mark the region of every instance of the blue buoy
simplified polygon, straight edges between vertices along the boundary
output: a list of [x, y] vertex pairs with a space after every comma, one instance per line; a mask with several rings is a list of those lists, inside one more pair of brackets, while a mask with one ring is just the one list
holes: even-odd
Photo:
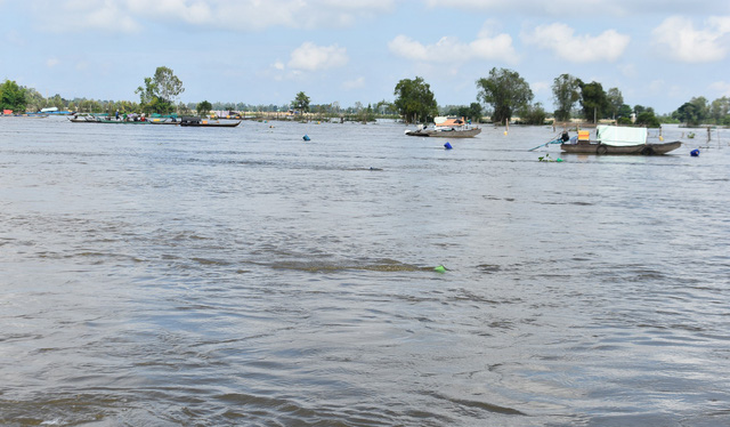
[[699, 149], [695, 149], [691, 151], [690, 154], [693, 157], [698, 157], [700, 153]]
[[444, 147], [448, 150], [452, 149], [453, 148], [451, 144], [448, 142], [447, 141], [444, 145]]
[[311, 139], [306, 133], [303, 137], [303, 140], [306, 141], [310, 141]]

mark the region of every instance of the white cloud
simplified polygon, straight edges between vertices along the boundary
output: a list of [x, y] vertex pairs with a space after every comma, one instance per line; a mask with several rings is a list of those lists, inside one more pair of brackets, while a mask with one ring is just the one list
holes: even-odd
[[416, 61], [430, 63], [464, 63], [475, 59], [494, 60], [502, 60], [506, 62], [515, 62], [519, 58], [512, 45], [512, 38], [506, 34], [501, 34], [491, 37], [481, 34], [479, 38], [469, 43], [460, 42], [457, 37], [442, 37], [436, 44], [425, 45], [404, 35], [399, 35], [388, 43], [389, 50], [397, 56]]
[[91, 29], [127, 33], [140, 31], [144, 23], [176, 25], [247, 32], [258, 31], [273, 27], [305, 29], [338, 28], [345, 27], [393, 10], [396, 0], [352, 0], [348, 1], [328, 0], [164, 0], [151, 1], [146, 0], [34, 0], [29, 6], [39, 18], [41, 28], [57, 32], [77, 32]]
[[61, 62], [56, 58], [49, 58], [46, 62], [46, 66], [50, 68], [52, 68], [59, 64]]
[[629, 11], [635, 10], [636, 6], [631, 4], [626, 0], [553, 0], [549, 1], [539, 0], [514, 0], [507, 2], [500, 0], [426, 0], [427, 6], [435, 8], [453, 7], [471, 11], [476, 10], [482, 10], [493, 12], [517, 13], [538, 16], [563, 16], [567, 15], [580, 16], [589, 13], [593, 15], [597, 9], [603, 14], [618, 16], [624, 15]]
[[613, 62], [621, 56], [630, 42], [630, 37], [619, 33], [614, 30], [606, 30], [597, 36], [581, 35], [575, 35], [575, 30], [563, 23], [554, 23], [554, 24], [538, 26], [531, 32], [522, 34], [523, 40], [527, 43], [546, 49], [552, 50], [561, 58], [574, 63], [581, 63], [605, 61]]
[[404, 35], [398, 35], [395, 39], [388, 43], [390, 51], [400, 57], [415, 60], [425, 60], [429, 57], [428, 50], [424, 45]]
[[730, 82], [720, 81], [711, 84], [709, 87], [712, 91], [714, 91], [720, 95], [718, 96], [726, 96], [730, 97]]
[[632, 64], [623, 64], [618, 67], [619, 70], [624, 77], [633, 78], [637, 77], [640, 75], [637, 71], [636, 65]]
[[693, 23], [689, 18], [678, 16], [673, 16], [666, 19], [656, 28], [652, 31], [653, 43], [657, 46], [671, 58], [678, 61], [691, 63], [712, 62], [722, 60], [727, 56], [730, 31], [730, 17], [709, 17], [705, 23], [705, 29], [696, 30]]
[[329, 46], [318, 46], [310, 42], [305, 42], [291, 53], [291, 58], [288, 64], [289, 67], [298, 70], [315, 71], [325, 69], [341, 67], [347, 64], [349, 59], [345, 48], [341, 48], [336, 44]]
[[362, 88], [365, 87], [365, 78], [363, 77], [359, 77], [357, 78], [352, 80], [346, 81], [342, 84], [343, 89], [349, 90]]
[[85, 2], [78, 0], [68, 0], [63, 2], [45, 1], [35, 1], [31, 5], [40, 20], [42, 29], [60, 33], [90, 30], [98, 30], [111, 33], [133, 33], [138, 31], [142, 28], [135, 19], [128, 12], [126, 6], [123, 2], [116, 2], [108, 0], [89, 0]]
[[627, 16], [641, 14], [656, 15], [657, 11], [665, 14], [684, 13], [693, 13], [697, 14], [706, 13], [721, 13], [722, 9], [730, 11], [730, 3], [713, 0], [675, 1], [664, 1], [658, 10], [656, 2], [638, 2], [634, 0], [515, 0], [508, 1], [497, 0], [424, 0], [427, 7], [442, 9], [448, 7], [472, 11], [479, 10], [483, 11], [527, 14], [537, 16], [565, 17], [566, 15], [575, 16], [583, 16], [587, 14], [596, 19], [597, 12], [604, 16]]

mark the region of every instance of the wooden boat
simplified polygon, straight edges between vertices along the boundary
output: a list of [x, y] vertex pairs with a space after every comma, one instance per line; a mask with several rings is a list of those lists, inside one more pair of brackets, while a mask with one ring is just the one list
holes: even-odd
[[464, 138], [474, 137], [481, 133], [481, 128], [475, 127], [465, 123], [463, 119], [448, 119], [441, 117], [443, 118], [436, 118], [433, 127], [420, 127], [416, 130], [409, 130], [405, 131], [405, 135], [411, 136], [430, 137]]
[[155, 125], [176, 125], [174, 126], [180, 125], [181, 122], [175, 119], [164, 119], [154, 118], [150, 120], [149, 119], [149, 123]]
[[205, 120], [198, 117], [183, 117], [180, 122], [180, 126], [191, 127], [235, 127], [239, 125], [242, 120], [239, 120], [231, 122], [222, 122], [218, 120]]
[[73, 123], [89, 123], [112, 124], [124, 124], [131, 125], [129, 124], [142, 125], [149, 124], [150, 122], [144, 119], [136, 120], [127, 118], [126, 120], [122, 119], [117, 120], [113, 119], [103, 118], [99, 116], [89, 115], [83, 116], [73, 116], [68, 120]]
[[426, 128], [415, 130], [407, 130], [404, 134], [409, 136], [432, 137], [462, 138], [467, 138], [474, 137], [481, 133], [481, 128], [472, 128], [464, 129], [450, 128], [446, 129], [438, 127], [433, 128]]
[[637, 128], [600, 125], [596, 128], [596, 138], [591, 141], [589, 131], [579, 131], [578, 137], [561, 143], [561, 150], [566, 153], [575, 154], [620, 155], [663, 155], [682, 146], [680, 141], [656, 143], [647, 143], [647, 128]]

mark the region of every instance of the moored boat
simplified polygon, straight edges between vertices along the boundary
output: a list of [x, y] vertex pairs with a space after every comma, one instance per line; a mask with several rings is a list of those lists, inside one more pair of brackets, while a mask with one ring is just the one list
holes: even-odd
[[69, 121], [75, 123], [87, 123], [110, 124], [136, 124], [138, 125], [150, 123], [145, 119], [144, 115], [141, 116], [131, 115], [124, 118], [120, 117], [119, 119], [115, 118], [111, 119], [106, 115], [95, 115], [91, 114], [89, 115], [75, 115], [69, 118]]
[[481, 133], [481, 128], [472, 126], [461, 119], [456, 119], [436, 118], [433, 127], [424, 126], [414, 130], [409, 130], [405, 131], [405, 135], [411, 136], [430, 137], [466, 138], [474, 137]]
[[561, 141], [561, 150], [566, 153], [577, 154], [618, 155], [662, 155], [681, 147], [681, 141], [653, 143], [647, 142], [647, 128], [639, 128], [599, 125], [596, 129], [596, 138], [591, 140], [589, 131], [579, 131], [578, 138], [573, 138], [567, 141]]
[[224, 122], [217, 120], [211, 120], [203, 119], [199, 117], [183, 117], [180, 122], [180, 126], [189, 127], [235, 127], [239, 125], [242, 120], [240, 120], [229, 122]]
[[153, 118], [149, 120], [150, 125], [151, 124], [158, 125], [180, 125], [181, 122], [175, 118]]

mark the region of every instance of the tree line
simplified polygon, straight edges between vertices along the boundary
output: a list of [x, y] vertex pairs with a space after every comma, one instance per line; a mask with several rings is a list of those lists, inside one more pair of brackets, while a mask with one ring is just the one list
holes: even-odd
[[553, 80], [552, 89], [555, 111], [549, 114], [540, 102], [533, 102], [534, 95], [528, 83], [515, 70], [493, 67], [487, 76], [476, 80], [476, 101], [466, 105], [439, 107], [428, 83], [421, 77], [400, 80], [394, 87], [394, 102], [383, 101], [365, 106], [358, 102], [352, 107], [343, 108], [337, 103], [310, 105], [311, 99], [302, 91], [287, 105], [251, 105], [243, 103], [211, 103], [206, 100], [196, 104], [178, 102], [179, 95], [185, 91], [182, 82], [171, 69], [163, 66], [157, 68], [153, 76], [144, 78], [144, 83], [135, 90], [140, 101], [105, 101], [82, 98], [67, 100], [58, 95], [46, 99], [34, 89], [20, 86], [14, 81], [6, 80], [0, 87], [0, 109], [19, 112], [34, 111], [49, 107], [72, 111], [98, 113], [128, 113], [139, 112], [163, 114], [190, 114], [194, 111], [199, 114], [211, 111], [305, 112], [323, 117], [340, 117], [352, 120], [370, 121], [377, 117], [398, 117], [408, 123], [431, 122], [436, 115], [455, 115], [478, 121], [488, 115], [493, 123], [504, 123], [516, 117], [524, 124], [543, 124], [550, 115], [558, 122], [566, 122], [573, 118], [593, 122], [604, 119], [614, 120], [619, 124], [634, 124], [657, 128], [661, 122], [685, 123], [690, 126], [705, 124], [730, 126], [730, 98], [722, 97], [711, 102], [703, 97], [694, 97], [668, 116], [657, 117], [653, 108], [639, 105], [631, 106], [625, 104], [621, 91], [617, 88], [604, 89], [601, 83], [593, 81], [589, 83], [569, 74], [562, 74]]
[[[575, 118], [594, 123], [604, 119], [614, 120], [617, 124], [659, 127], [661, 123], [685, 123], [689, 126], [708, 124], [730, 126], [730, 98], [723, 97], [711, 102], [703, 97], [692, 98], [668, 116], [657, 116], [653, 108], [640, 105], [631, 106], [625, 103], [620, 88], [604, 89], [601, 83], [594, 81], [587, 83], [569, 74], [563, 74], [555, 78], [551, 87], [556, 110], [550, 115], [539, 101], [533, 104], [534, 95], [528, 83], [516, 71], [495, 67], [490, 70], [489, 75], [476, 81], [478, 103], [451, 109], [448, 114], [466, 117], [478, 121], [485, 115], [489, 115], [492, 122], [503, 124], [516, 116], [524, 124], [542, 124], [551, 115], [556, 122], [566, 122]], [[440, 112], [429, 84], [421, 76], [414, 79], [401, 79], [394, 89], [395, 100], [394, 105], [405, 122], [410, 123], [429, 122]], [[482, 106], [492, 107], [483, 113]]]

